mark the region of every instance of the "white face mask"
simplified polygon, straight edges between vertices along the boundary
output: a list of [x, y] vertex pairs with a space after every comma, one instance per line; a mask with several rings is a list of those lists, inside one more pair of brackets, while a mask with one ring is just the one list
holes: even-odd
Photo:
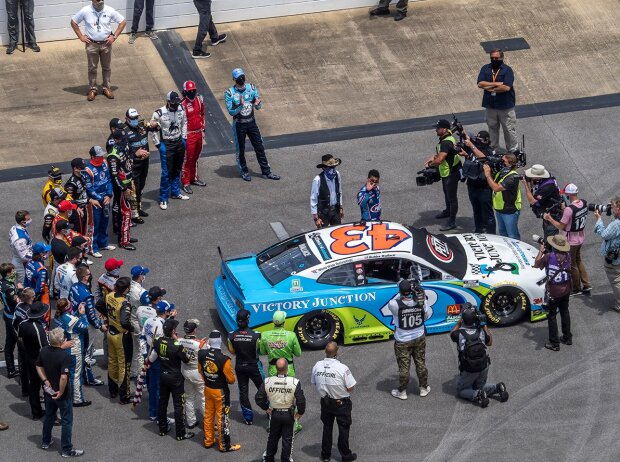
[[24, 227], [28, 227], [32, 224], [33, 220], [31, 219], [24, 221], [23, 224]]

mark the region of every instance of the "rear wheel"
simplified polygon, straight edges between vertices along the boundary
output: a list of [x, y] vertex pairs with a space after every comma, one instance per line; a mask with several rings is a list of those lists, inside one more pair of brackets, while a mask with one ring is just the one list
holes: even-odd
[[510, 286], [494, 288], [486, 297], [482, 305], [482, 310], [486, 315], [489, 323], [501, 326], [506, 326], [514, 324], [522, 320], [529, 309], [529, 302], [528, 298], [523, 291], [516, 287]]
[[296, 334], [302, 347], [313, 349], [322, 349], [331, 341], [336, 341], [340, 335], [342, 328], [341, 320], [334, 314], [326, 309], [320, 311], [315, 311], [305, 314], [298, 322], [295, 329]]

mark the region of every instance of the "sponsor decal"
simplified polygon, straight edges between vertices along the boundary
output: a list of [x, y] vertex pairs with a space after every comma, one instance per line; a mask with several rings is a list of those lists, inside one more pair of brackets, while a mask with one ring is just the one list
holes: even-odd
[[306, 310], [318, 308], [329, 308], [349, 305], [353, 303], [362, 303], [376, 301], [376, 292], [368, 292], [362, 293], [336, 296], [330, 297], [317, 297], [304, 299], [279, 302], [249, 303], [249, 305], [255, 313], [264, 312], [271, 312], [279, 310], [289, 311], [302, 310]]
[[362, 327], [363, 324], [367, 316], [367, 314], [363, 314], [365, 315], [360, 318], [358, 318], [354, 315], [353, 314], [353, 318], [356, 324], [356, 327]]
[[461, 304], [452, 304], [447, 306], [446, 311], [448, 315], [460, 315], [462, 306]]
[[435, 258], [445, 263], [448, 263], [452, 261], [454, 257], [453, 251], [449, 248], [448, 244], [439, 239], [433, 235], [429, 234], [426, 239], [429, 249]]
[[479, 281], [477, 280], [463, 280], [463, 287], [466, 288], [473, 288], [479, 286]]
[[469, 247], [473, 253], [477, 261], [488, 259], [501, 262], [501, 258], [499, 253], [492, 242], [489, 242], [487, 236], [480, 234], [475, 234], [468, 233], [460, 235], [464, 244]]
[[446, 322], [458, 322], [458, 320], [462, 317], [459, 315], [449, 315], [447, 316], [446, 317]]
[[291, 281], [291, 285], [290, 292], [294, 293], [295, 292], [301, 292], [304, 290], [299, 279], [292, 279]]
[[315, 232], [316, 233], [310, 233], [308, 236], [313, 242], [319, 251], [320, 254], [323, 261], [327, 261], [331, 259], [331, 256], [328, 250], [319, 233]]
[[475, 275], [479, 275], [483, 278], [489, 277], [489, 275], [497, 271], [502, 271], [509, 272], [518, 276], [519, 272], [519, 266], [515, 263], [506, 263], [499, 260], [495, 265], [491, 266], [484, 264], [474, 264], [470, 263], [470, 274]]

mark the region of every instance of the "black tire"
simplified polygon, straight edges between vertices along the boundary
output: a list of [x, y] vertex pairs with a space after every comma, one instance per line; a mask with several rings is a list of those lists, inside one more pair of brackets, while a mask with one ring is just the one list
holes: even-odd
[[519, 322], [523, 319], [530, 308], [530, 304], [528, 298], [523, 291], [516, 287], [512, 286], [505, 286], [495, 288], [486, 296], [482, 304], [481, 310], [486, 316], [489, 323], [498, 326], [508, 326]]
[[337, 341], [342, 331], [342, 324], [339, 318], [329, 310], [321, 310], [311, 312], [304, 315], [298, 322], [295, 328], [296, 334], [302, 347], [310, 349], [323, 349], [330, 341]]

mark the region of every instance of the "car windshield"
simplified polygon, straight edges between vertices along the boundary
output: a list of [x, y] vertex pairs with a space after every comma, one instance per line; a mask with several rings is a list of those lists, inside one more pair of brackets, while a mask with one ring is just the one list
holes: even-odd
[[269, 248], [257, 255], [257, 264], [262, 273], [271, 285], [275, 285], [288, 277], [318, 264], [319, 260], [314, 255], [308, 246], [305, 236], [297, 236], [274, 246]]
[[430, 233], [424, 228], [420, 228], [408, 227], [412, 235], [413, 242], [412, 253], [445, 272], [458, 279], [463, 279], [467, 271], [467, 257], [464, 248], [456, 237]]

